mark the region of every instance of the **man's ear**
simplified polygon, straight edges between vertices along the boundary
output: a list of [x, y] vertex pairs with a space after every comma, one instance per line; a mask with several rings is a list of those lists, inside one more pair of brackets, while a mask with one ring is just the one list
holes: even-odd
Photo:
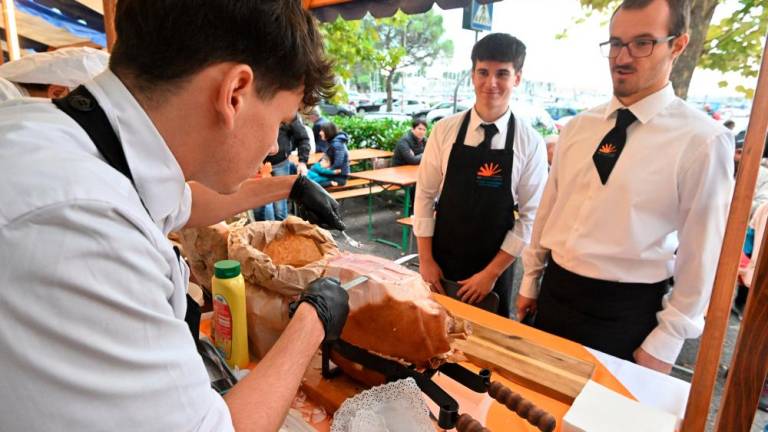
[[514, 76], [513, 87], [517, 87], [521, 83], [522, 75], [522, 71], [515, 71]]
[[54, 84], [48, 85], [47, 94], [47, 98], [54, 99], [65, 97], [69, 92], [69, 87]]
[[689, 42], [690, 37], [688, 33], [683, 33], [683, 34], [674, 39], [672, 48], [673, 60], [676, 60], [683, 52], [686, 48]]
[[253, 88], [254, 80], [253, 70], [248, 66], [244, 64], [234, 64], [223, 71], [223, 75], [220, 79], [217, 88], [215, 108], [227, 128], [233, 128], [238, 114], [241, 113], [246, 103], [252, 100], [256, 96]]

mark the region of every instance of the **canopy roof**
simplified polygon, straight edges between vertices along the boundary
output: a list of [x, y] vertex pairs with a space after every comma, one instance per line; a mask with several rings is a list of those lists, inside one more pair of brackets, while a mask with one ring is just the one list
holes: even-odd
[[[37, 51], [65, 46], [76, 45], [106, 46], [105, 28], [103, 15], [104, 9], [103, 0], [14, 0], [16, 7], [16, 18], [21, 47]], [[377, 18], [382, 18], [394, 15], [398, 9], [408, 14], [423, 13], [431, 9], [435, 3], [443, 9], [460, 8], [468, 5], [471, 0], [301, 0], [304, 6], [312, 10], [319, 20], [326, 22], [335, 20], [339, 16], [347, 20], [360, 19], [368, 13]], [[2, 28], [0, 39], [5, 39], [5, 32]], [[477, 0], [482, 3], [501, 0]], [[2, 24], [2, 11], [0, 11], [0, 24]]]

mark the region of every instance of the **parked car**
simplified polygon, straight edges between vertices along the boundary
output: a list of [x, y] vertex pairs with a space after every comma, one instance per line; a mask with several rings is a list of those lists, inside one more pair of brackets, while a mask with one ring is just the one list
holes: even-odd
[[[412, 115], [416, 113], [424, 110], [428, 108], [426, 104], [420, 101], [413, 99], [406, 99], [404, 105], [401, 100], [393, 100], [392, 105], [392, 112], [402, 113]], [[381, 112], [386, 112], [386, 101], [379, 110]]]
[[355, 112], [351, 108], [346, 106], [333, 104], [326, 101], [321, 101], [318, 105], [319, 108], [324, 115], [331, 116], [337, 115], [342, 116], [354, 116]]
[[400, 113], [388, 112], [371, 112], [363, 115], [364, 119], [378, 120], [379, 119], [389, 119], [397, 121], [411, 121], [413, 117], [409, 115]]
[[376, 112], [380, 110], [381, 106], [386, 104], [386, 98], [378, 98], [367, 104], [359, 104], [356, 108], [357, 113]]
[[546, 106], [545, 110], [550, 114], [551, 118], [557, 121], [562, 117], [568, 116], [572, 117], [579, 113], [581, 110], [577, 108], [571, 106], [559, 105]]
[[449, 116], [457, 112], [468, 110], [472, 106], [474, 102], [461, 101], [456, 104], [456, 109], [454, 112], [454, 106], [453, 102], [443, 102], [437, 105], [435, 109], [433, 109], [427, 113], [426, 118], [427, 123], [433, 123], [438, 121], [445, 117]]

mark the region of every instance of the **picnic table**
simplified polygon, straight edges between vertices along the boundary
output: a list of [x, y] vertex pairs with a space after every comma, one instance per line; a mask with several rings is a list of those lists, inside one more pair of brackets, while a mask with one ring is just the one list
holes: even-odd
[[403, 211], [403, 217], [408, 217], [410, 213], [411, 195], [413, 189], [416, 183], [418, 167], [417, 165], [407, 165], [401, 166], [350, 173], [350, 177], [365, 179], [370, 181], [369, 185], [368, 204], [368, 233], [369, 239], [397, 248], [404, 252], [408, 249], [409, 231], [409, 227], [404, 225], [402, 228], [402, 236], [401, 243], [399, 244], [383, 239], [377, 238], [373, 238], [372, 205], [373, 194], [372, 189], [374, 184], [379, 185], [386, 190], [393, 190], [402, 188], [405, 192]]
[[[355, 149], [349, 150], [348, 155], [349, 161], [350, 163], [364, 161], [379, 158], [389, 158], [393, 156], [393, 152], [385, 150], [365, 148], [360, 149]], [[321, 152], [317, 152], [309, 155], [307, 165], [310, 166], [320, 161], [325, 154]], [[298, 155], [292, 154], [289, 159], [296, 165], [298, 162]]]

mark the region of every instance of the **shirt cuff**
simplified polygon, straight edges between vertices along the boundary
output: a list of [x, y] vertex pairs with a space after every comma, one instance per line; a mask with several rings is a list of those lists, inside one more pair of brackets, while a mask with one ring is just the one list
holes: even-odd
[[524, 276], [522, 280], [521, 285], [518, 293], [524, 297], [535, 299], [538, 298], [540, 289], [539, 282], [538, 278], [533, 278]]
[[501, 246], [501, 250], [508, 253], [514, 257], [519, 257], [527, 244], [525, 241], [516, 236], [512, 230], [509, 230], [506, 235]]
[[414, 218], [413, 229], [414, 235], [417, 237], [431, 237], [434, 235], [435, 225], [435, 218]]
[[684, 339], [671, 335], [657, 326], [646, 338], [640, 347], [649, 354], [658, 359], [667, 363], [674, 364], [684, 344]]

